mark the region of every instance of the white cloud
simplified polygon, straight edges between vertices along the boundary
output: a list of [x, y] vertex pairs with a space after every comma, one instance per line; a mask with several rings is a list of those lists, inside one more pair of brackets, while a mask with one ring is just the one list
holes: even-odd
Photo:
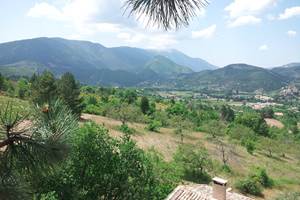
[[282, 20], [290, 18], [295, 16], [299, 16], [300, 14], [300, 6], [296, 7], [293, 7], [285, 9], [285, 11], [283, 13], [279, 15], [279, 19]]
[[[69, 37], [75, 39], [84, 39], [92, 37], [101, 36], [100, 33], [114, 33], [104, 37], [110, 37], [118, 39], [127, 45], [132, 46], [142, 46], [145, 48], [153, 48], [160, 49], [169, 48], [178, 42], [173, 32], [166, 33], [150, 27], [147, 31], [143, 28], [133, 19], [129, 19], [123, 16], [122, 6], [125, 0], [115, 0], [111, 1], [103, 0], [66, 0], [59, 3], [61, 4], [51, 4], [44, 2], [35, 4], [27, 13], [27, 16], [35, 18], [39, 18], [58, 21], [59, 22], [64, 23], [73, 28], [76, 31]], [[198, 13], [204, 15], [205, 11], [204, 10]]]
[[177, 41], [174, 35], [166, 33], [142, 33], [131, 30], [131, 32], [123, 32], [118, 34], [117, 37], [123, 41], [133, 46], [141, 46], [141, 44], [144, 48], [157, 49], [166, 49], [177, 43]]
[[243, 16], [239, 17], [234, 20], [229, 22], [229, 27], [237, 27], [247, 25], [252, 25], [257, 24], [261, 22], [261, 19], [254, 16], [250, 16], [251, 15], [247, 16]]
[[228, 11], [229, 13], [230, 18], [235, 18], [246, 15], [253, 15], [258, 14], [265, 9], [270, 6], [275, 4], [276, 2], [276, 0], [234, 0], [233, 2], [226, 7], [225, 6], [225, 11]]
[[262, 44], [259, 48], [260, 51], [266, 51], [270, 48], [265, 44], [263, 46]]
[[174, 35], [167, 34], [161, 33], [163, 34], [157, 34], [153, 36], [149, 35], [148, 34], [146, 39], [145, 37], [145, 41], [147, 41], [146, 48], [159, 49], [165, 49], [169, 48], [175, 44], [177, 43], [177, 41]]
[[[225, 6], [225, 11], [229, 12], [228, 13], [229, 18], [228, 23], [229, 27], [237, 27], [247, 25], [251, 25], [260, 23], [262, 20], [259, 16], [264, 10], [271, 6], [275, 5], [277, 0], [234, 0], [233, 2], [226, 7]], [[268, 16], [268, 19], [271, 20], [271, 16]]]
[[214, 25], [212, 25], [204, 29], [197, 31], [192, 31], [192, 38], [210, 38], [215, 34], [216, 30], [216, 26], [217, 27], [214, 23]]
[[287, 33], [289, 37], [295, 37], [297, 34], [297, 32], [293, 30], [289, 30]]
[[66, 2], [63, 6], [59, 7], [49, 4], [45, 2], [35, 4], [32, 8], [28, 11], [27, 16], [37, 18], [45, 18], [50, 20], [54, 20], [63, 22], [68, 23], [74, 26], [80, 35], [91, 35], [97, 32], [120, 32], [120, 26], [118, 23], [119, 20], [114, 19], [114, 17], [111, 18], [111, 13], [107, 14], [109, 6], [120, 9], [119, 7], [120, 1], [116, 1], [110, 5], [108, 1], [98, 0], [71, 0]]
[[53, 6], [48, 4], [49, 3], [42, 2], [44, 3], [38, 3], [36, 4], [28, 11], [27, 16], [38, 18], [46, 18], [56, 20], [63, 20], [64, 17], [62, 13], [57, 8]]

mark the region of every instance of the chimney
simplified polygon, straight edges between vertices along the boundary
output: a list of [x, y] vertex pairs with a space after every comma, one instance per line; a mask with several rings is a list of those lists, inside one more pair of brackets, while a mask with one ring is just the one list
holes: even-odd
[[222, 179], [218, 177], [214, 177], [216, 178], [213, 178], [213, 199], [218, 200], [226, 200], [226, 194], [227, 180]]

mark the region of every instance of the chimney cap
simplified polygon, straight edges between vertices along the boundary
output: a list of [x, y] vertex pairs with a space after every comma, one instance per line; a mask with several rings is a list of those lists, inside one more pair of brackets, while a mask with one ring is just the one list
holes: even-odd
[[217, 177], [215, 177], [212, 179], [214, 183], [221, 185], [226, 185], [228, 181], [224, 179]]

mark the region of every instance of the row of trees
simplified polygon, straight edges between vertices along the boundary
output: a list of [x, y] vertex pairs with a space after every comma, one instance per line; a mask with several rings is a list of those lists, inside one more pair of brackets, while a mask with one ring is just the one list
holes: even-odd
[[68, 72], [62, 75], [60, 79], [56, 80], [53, 74], [49, 71], [45, 71], [44, 73], [39, 76], [35, 75], [35, 74], [31, 77], [30, 82], [30, 89], [31, 99], [35, 104], [42, 105], [48, 104], [53, 101], [59, 98], [70, 108], [75, 115], [80, 116], [82, 109], [83, 109], [82, 104], [82, 100], [80, 96], [80, 84], [77, 82], [72, 74]]
[[72, 74], [68, 72], [64, 74], [57, 80], [52, 73], [48, 71], [46, 71], [39, 75], [34, 74], [30, 79], [22, 78], [16, 81], [10, 80], [0, 75], [0, 90], [6, 92], [11, 96], [15, 96], [19, 98], [29, 100], [36, 104], [40, 106], [46, 106], [52, 102], [58, 99], [62, 100], [72, 111], [75, 115], [80, 116], [83, 109], [82, 100], [80, 96], [80, 84], [77, 82]]

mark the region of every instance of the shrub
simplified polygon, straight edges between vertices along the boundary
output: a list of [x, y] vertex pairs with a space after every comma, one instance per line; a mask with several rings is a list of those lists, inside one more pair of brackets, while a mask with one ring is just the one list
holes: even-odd
[[263, 136], [269, 136], [269, 132], [268, 127], [264, 119], [260, 114], [253, 112], [244, 112], [237, 117], [235, 121], [236, 123], [241, 124], [251, 129], [256, 133]]
[[166, 127], [170, 125], [170, 118], [169, 118], [167, 113], [164, 111], [157, 111], [153, 113], [153, 118], [154, 118], [161, 123], [163, 127]]
[[263, 187], [268, 188], [272, 187], [274, 185], [274, 181], [269, 177], [265, 169], [263, 168], [256, 168], [254, 171], [254, 172], [251, 177], [254, 179], [255, 179], [260, 182], [260, 183]]
[[97, 104], [97, 100], [95, 96], [89, 96], [87, 100], [87, 104], [96, 105]]
[[258, 196], [262, 195], [262, 191], [263, 189], [261, 185], [257, 180], [250, 178], [246, 178], [246, 179], [238, 181], [236, 184], [236, 188], [242, 192], [243, 193], [251, 194], [254, 195]]
[[160, 127], [162, 126], [161, 122], [160, 122], [156, 120], [151, 120], [147, 127], [146, 128], [147, 130], [155, 132], [159, 132]]
[[273, 186], [274, 185], [274, 181], [268, 176], [266, 171], [264, 168], [256, 167], [247, 178], [239, 181], [236, 184], [237, 190], [238, 188], [241, 192], [250, 194], [254, 195], [258, 195], [257, 196], [262, 194], [263, 187], [268, 188]]
[[99, 106], [91, 104], [90, 104], [86, 106], [84, 110], [85, 113], [93, 114], [98, 115], [102, 115], [102, 110]]
[[212, 138], [216, 138], [218, 136], [223, 136], [225, 133], [226, 126], [223, 122], [215, 120], [210, 120], [212, 121], [209, 121], [204, 125], [201, 127], [201, 129], [209, 134]]
[[223, 164], [221, 168], [222, 170], [223, 171], [226, 173], [232, 173], [232, 170], [229, 165], [225, 164], [224, 166]]
[[255, 148], [255, 142], [252, 140], [247, 140], [246, 142], [245, 140], [244, 146], [245, 146], [248, 153], [252, 155], [253, 155]]
[[175, 162], [183, 168], [184, 173], [184, 177], [186, 180], [195, 182], [200, 183], [209, 183], [211, 180], [211, 176], [209, 175], [209, 171], [211, 171], [213, 167], [213, 164], [206, 149], [204, 147], [200, 146], [194, 147], [196, 146], [190, 145], [181, 145], [175, 154], [174, 157]]
[[175, 162], [166, 162], [161, 154], [157, 153], [154, 149], [149, 149], [151, 150], [147, 152], [147, 157], [150, 161], [153, 166], [153, 170], [155, 175], [158, 179], [159, 183], [160, 183], [158, 189], [156, 192], [160, 194], [160, 196], [166, 196], [172, 192], [178, 185], [182, 180], [183, 175], [183, 171], [182, 170]]
[[[60, 195], [58, 199], [83, 199], [87, 200], [102, 199], [156, 199], [164, 199], [166, 196], [159, 196], [156, 192], [160, 185], [154, 176], [151, 164], [142, 150], [138, 148], [134, 142], [128, 137], [123, 137], [119, 140], [112, 138], [104, 127], [98, 126], [93, 123], [85, 123], [74, 137], [73, 147], [68, 160], [63, 167], [65, 168], [63, 172], [67, 175], [66, 179], [60, 178], [60, 184], [56, 182], [56, 187], [55, 192]], [[72, 197], [65, 197], [63, 193], [70, 187]]]
[[274, 118], [274, 112], [272, 108], [271, 107], [268, 107], [264, 108], [260, 111], [263, 118]]
[[150, 106], [149, 101], [147, 97], [143, 96], [141, 99], [140, 107], [142, 112], [144, 113], [142, 114], [148, 114], [149, 110], [150, 110]]
[[42, 194], [41, 196], [41, 200], [58, 200], [58, 195], [54, 192], [48, 192], [50, 193]]
[[245, 140], [249, 138], [254, 139], [255, 139], [255, 134], [253, 130], [252, 129], [240, 124], [232, 123], [234, 124], [231, 124], [229, 129], [228, 131], [228, 135], [233, 139], [242, 141], [241, 142], [241, 143]]
[[134, 134], [135, 130], [134, 129], [129, 127], [127, 124], [122, 124], [119, 128], [120, 131], [126, 134], [130, 134], [128, 135]]
[[221, 111], [221, 119], [225, 121], [230, 122], [234, 121], [235, 116], [234, 111], [229, 107], [231, 106], [228, 106], [222, 105], [221, 109], [220, 113]]

